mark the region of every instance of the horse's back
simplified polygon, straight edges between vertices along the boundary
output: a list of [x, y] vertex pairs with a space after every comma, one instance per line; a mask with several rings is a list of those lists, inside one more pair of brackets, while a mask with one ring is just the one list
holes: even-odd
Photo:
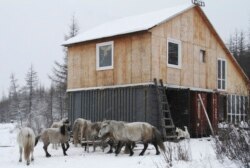
[[144, 122], [134, 122], [130, 123], [127, 123], [123, 124], [125, 125], [125, 132], [128, 139], [134, 141], [140, 141], [147, 140], [152, 138], [153, 130], [153, 126], [151, 124]]
[[30, 143], [34, 144], [35, 142], [35, 136], [34, 132], [31, 128], [27, 127], [23, 127], [25, 128], [22, 128], [18, 134], [18, 136], [17, 140], [20, 146], [21, 144], [22, 146], [29, 140]]

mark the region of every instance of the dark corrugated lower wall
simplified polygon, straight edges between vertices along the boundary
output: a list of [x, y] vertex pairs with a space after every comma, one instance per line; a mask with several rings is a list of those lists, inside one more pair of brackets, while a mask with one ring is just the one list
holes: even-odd
[[97, 89], [89, 90], [74, 92], [69, 92], [70, 100], [70, 107], [69, 118], [72, 124], [74, 120], [80, 117], [93, 121], [101, 121], [105, 119], [119, 120], [124, 121], [130, 122], [141, 121], [146, 121], [159, 128], [159, 124], [158, 105], [155, 88], [153, 85], [143, 86], [123, 87], [117, 88]]

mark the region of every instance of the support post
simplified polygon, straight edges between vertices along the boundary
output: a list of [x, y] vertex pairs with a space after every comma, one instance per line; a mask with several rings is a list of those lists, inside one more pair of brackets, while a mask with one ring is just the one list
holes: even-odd
[[209, 125], [211, 131], [213, 136], [214, 136], [214, 132], [209, 118], [205, 107], [200, 94], [199, 92], [198, 96], [203, 108], [205, 115]]

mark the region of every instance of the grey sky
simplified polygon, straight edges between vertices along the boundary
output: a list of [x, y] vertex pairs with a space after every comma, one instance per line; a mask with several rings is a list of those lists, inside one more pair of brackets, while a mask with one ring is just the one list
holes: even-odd
[[[72, 15], [75, 15], [80, 27], [80, 33], [94, 26], [110, 20], [126, 16], [139, 14], [157, 10], [184, 3], [190, 2], [192, 0], [44, 0], [40, 1], [34, 0], [0, 0], [0, 86], [0, 99], [3, 94], [7, 95], [10, 81], [10, 74], [14, 73], [18, 79], [19, 85], [24, 85], [24, 77], [32, 63], [37, 72], [41, 83], [47, 86], [51, 85], [47, 75], [51, 73], [54, 60], [61, 61], [63, 57], [61, 44], [63, 41], [64, 34], [68, 31], [68, 27]], [[229, 35], [234, 32], [236, 28], [246, 30], [250, 26], [249, 22], [250, 18], [250, 0], [204, 0], [206, 4], [204, 10], [208, 17], [223, 40], [228, 39]]]

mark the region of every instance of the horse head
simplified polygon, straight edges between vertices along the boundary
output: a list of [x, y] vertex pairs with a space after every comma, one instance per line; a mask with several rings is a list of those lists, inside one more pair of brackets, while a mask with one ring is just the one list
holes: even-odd
[[100, 138], [109, 133], [110, 131], [110, 125], [108, 123], [104, 122], [101, 124], [101, 127], [99, 131], [98, 136]]

